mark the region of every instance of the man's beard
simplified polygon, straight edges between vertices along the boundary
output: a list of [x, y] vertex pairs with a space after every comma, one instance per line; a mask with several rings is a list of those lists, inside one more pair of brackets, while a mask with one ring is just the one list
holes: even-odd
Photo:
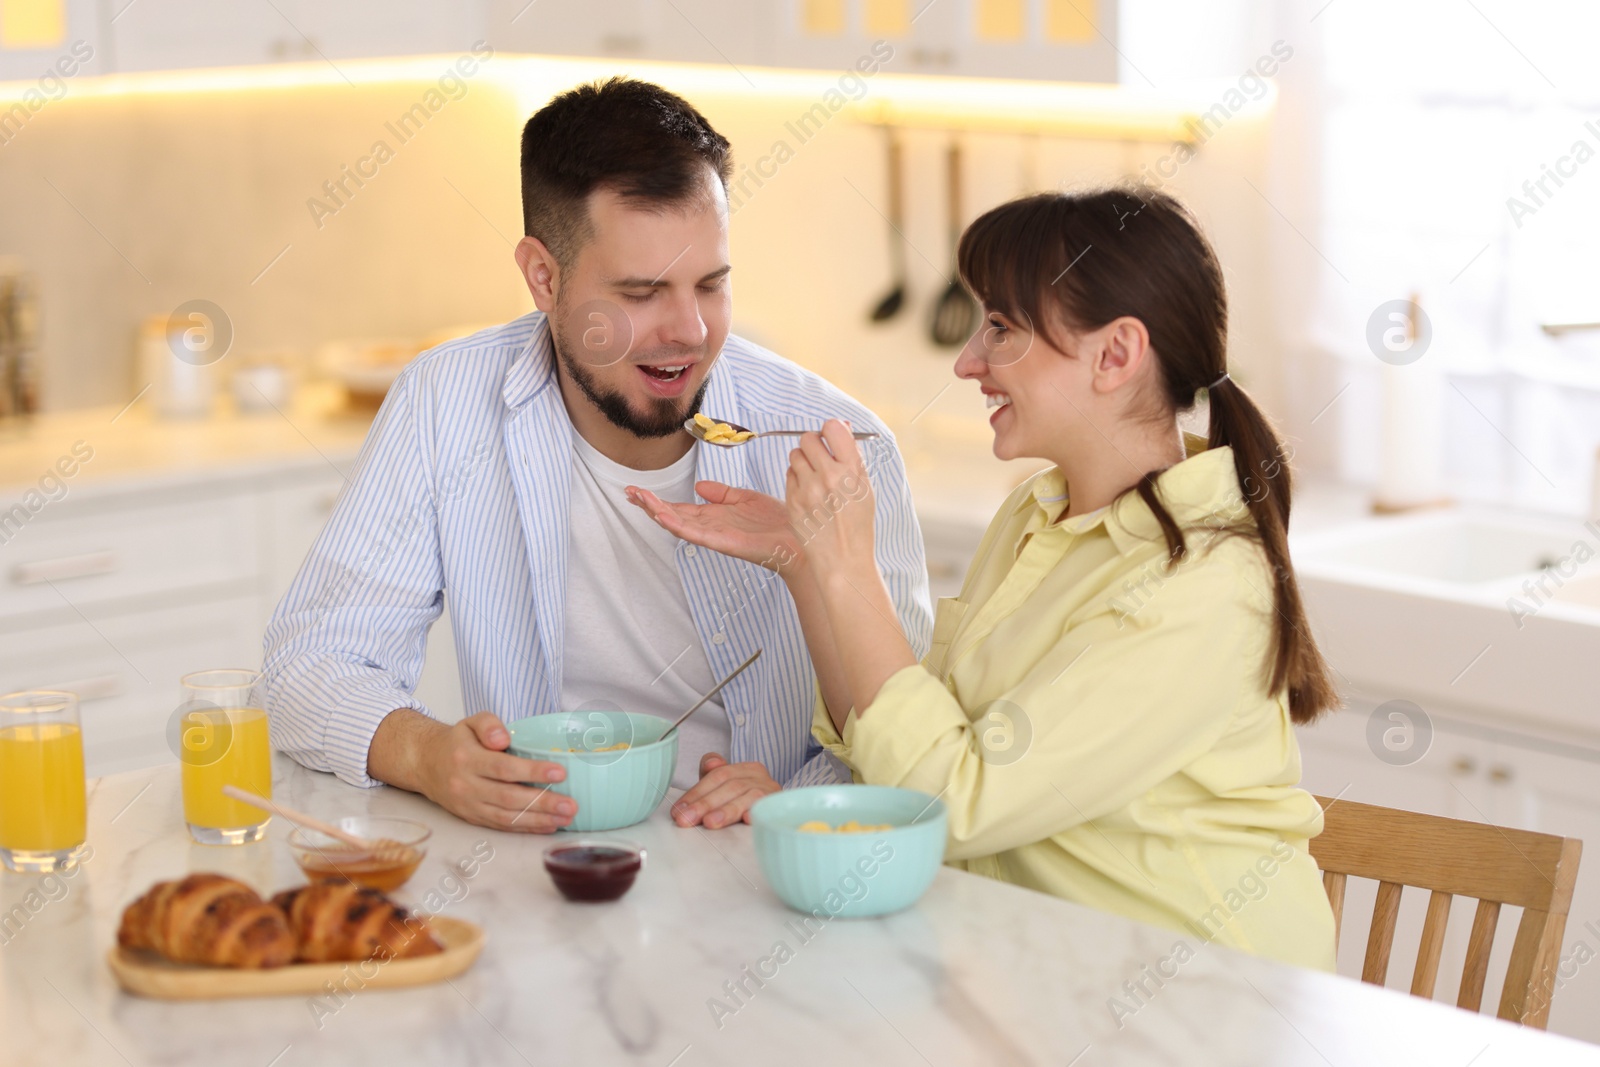
[[636, 413], [623, 392], [605, 388], [582, 362], [574, 357], [559, 329], [552, 329], [553, 346], [562, 367], [589, 401], [616, 427], [640, 439], [662, 438], [683, 431], [683, 423], [694, 413], [699, 411], [709, 384], [709, 374], [696, 392], [685, 401], [671, 398], [654, 398], [648, 401], [649, 410], [643, 415]]

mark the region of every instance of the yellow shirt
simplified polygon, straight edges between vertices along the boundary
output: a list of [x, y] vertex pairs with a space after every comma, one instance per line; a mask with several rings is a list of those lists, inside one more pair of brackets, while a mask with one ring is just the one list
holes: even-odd
[[842, 739], [819, 701], [813, 733], [862, 780], [940, 795], [950, 811], [947, 863], [1190, 935], [1267, 957], [1329, 971], [1334, 967], [1334, 923], [1317, 866], [1305, 846], [1323, 827], [1320, 807], [1298, 784], [1302, 765], [1284, 694], [1266, 691], [1273, 605], [1269, 564], [1255, 541], [1215, 531], [1249, 519], [1228, 447], [1193, 454], [1159, 478], [1160, 497], [1185, 531], [1190, 554], [1169, 572], [1166, 545], [1152, 512], [1134, 493], [1095, 513], [1055, 521], [1066, 510], [1066, 489], [1060, 469], [1047, 470], [1015, 490], [990, 524], [959, 597], [940, 599], [929, 657], [891, 676], [864, 714], [848, 718]]

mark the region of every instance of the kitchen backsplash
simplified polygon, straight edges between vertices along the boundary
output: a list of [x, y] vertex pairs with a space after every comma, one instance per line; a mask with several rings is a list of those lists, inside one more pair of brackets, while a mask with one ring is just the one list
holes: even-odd
[[[125, 403], [140, 389], [133, 356], [138, 322], [200, 298], [222, 307], [235, 331], [229, 361], [286, 349], [307, 355], [327, 339], [416, 336], [445, 327], [513, 318], [532, 307], [511, 255], [521, 231], [516, 148], [522, 122], [545, 98], [578, 80], [563, 63], [466, 54], [411, 62], [407, 79], [318, 80], [316, 84], [191, 75], [154, 89], [70, 91], [2, 148], [0, 252], [18, 256], [40, 281], [42, 399], [46, 411]], [[795, 124], [817, 100], [803, 91], [755, 95], [729, 81], [687, 76], [683, 90], [733, 142], [738, 193], [732, 226], [736, 330], [825, 374], [883, 412], [910, 449], [984, 448], [989, 438], [977, 390], [950, 386], [952, 352], [927, 340], [928, 307], [944, 285], [951, 257], [944, 216], [944, 162], [951, 135], [930, 128], [905, 132], [910, 303], [887, 327], [868, 324], [868, 311], [889, 285], [884, 133], [842, 111], [824, 123]], [[1228, 266], [1234, 304], [1233, 343], [1246, 379], [1271, 399], [1280, 389], [1266, 252], [1266, 210], [1237, 179], [1264, 172], [1265, 123], [1241, 117], [1216, 136], [1168, 183], [1198, 210]], [[1169, 144], [964, 133], [966, 218], [1027, 188], [1059, 188], [1116, 180], [1172, 154]]]

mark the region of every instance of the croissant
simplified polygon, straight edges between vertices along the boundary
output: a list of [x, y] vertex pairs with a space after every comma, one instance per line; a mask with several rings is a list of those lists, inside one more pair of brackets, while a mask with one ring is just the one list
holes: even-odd
[[347, 881], [329, 879], [278, 893], [271, 902], [284, 912], [298, 947], [297, 961], [306, 962], [359, 961], [375, 958], [383, 960], [431, 955], [443, 951], [424, 920], [412, 916], [377, 890], [357, 886]]
[[287, 965], [295, 958], [295, 940], [281, 911], [263, 900], [249, 885], [218, 874], [197, 873], [177, 881], [159, 882], [124, 910], [118, 934], [118, 944], [126, 948], [151, 950], [175, 962], [243, 968], [269, 968]]

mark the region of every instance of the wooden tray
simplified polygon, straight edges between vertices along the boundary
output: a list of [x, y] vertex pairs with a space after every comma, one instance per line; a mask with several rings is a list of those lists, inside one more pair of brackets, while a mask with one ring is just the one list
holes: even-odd
[[148, 951], [114, 947], [108, 954], [107, 963], [121, 986], [130, 993], [162, 999], [187, 1000], [288, 995], [326, 995], [325, 983], [332, 982], [336, 989], [356, 990], [406, 987], [435, 983], [461, 974], [471, 966], [483, 948], [484, 930], [471, 922], [434, 915], [428, 921], [437, 939], [446, 947], [444, 953], [381, 963], [376, 961], [302, 964], [260, 969], [237, 969], [174, 963]]

